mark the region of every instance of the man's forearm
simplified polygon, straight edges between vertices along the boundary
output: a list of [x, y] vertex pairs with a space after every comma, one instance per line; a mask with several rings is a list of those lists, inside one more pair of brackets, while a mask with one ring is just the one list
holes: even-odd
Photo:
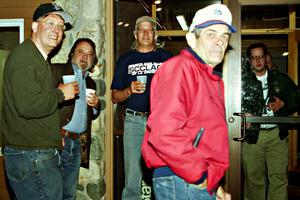
[[119, 90], [115, 89], [112, 90], [112, 102], [115, 103], [119, 103], [124, 101], [131, 96], [132, 93], [130, 87], [127, 88], [123, 90]]

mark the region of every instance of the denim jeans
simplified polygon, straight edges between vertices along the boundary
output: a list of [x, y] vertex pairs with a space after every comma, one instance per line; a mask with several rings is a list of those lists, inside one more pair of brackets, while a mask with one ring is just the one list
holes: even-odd
[[63, 182], [63, 200], [74, 200], [76, 196], [79, 173], [79, 172], [81, 160], [80, 143], [80, 139], [76, 139], [76, 140], [71, 139], [67, 136], [64, 136], [64, 140], [65, 144], [63, 149], [61, 153], [61, 167]]
[[122, 193], [122, 200], [141, 200], [141, 191], [142, 169], [142, 165], [141, 146], [145, 130], [147, 118], [139, 116], [135, 116], [130, 114], [126, 114], [124, 126], [124, 154], [125, 176], [125, 186]]
[[5, 166], [8, 180], [15, 194], [15, 199], [22, 200], [58, 200], [62, 199], [62, 180], [60, 168], [60, 157], [59, 152], [55, 149], [33, 150], [21, 150], [5, 146], [4, 150]]
[[187, 183], [182, 179], [175, 175], [171, 175], [173, 176], [169, 176], [159, 177], [153, 178], [153, 186], [156, 199], [157, 200], [198, 200], [196, 199], [203, 200], [214, 200], [216, 199], [215, 194], [211, 195], [207, 192], [206, 188], [199, 188], [198, 186], [191, 184]]

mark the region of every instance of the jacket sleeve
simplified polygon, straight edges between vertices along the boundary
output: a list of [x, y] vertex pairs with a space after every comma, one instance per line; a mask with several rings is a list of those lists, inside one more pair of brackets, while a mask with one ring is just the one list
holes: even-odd
[[[97, 90], [97, 86], [94, 80], [93, 80], [89, 75], [86, 79], [87, 88], [90, 88], [95, 90], [96, 92]], [[99, 107], [94, 109], [97, 111], [95, 113], [93, 108], [90, 108], [92, 109], [91, 114], [92, 120], [96, 119], [100, 114], [101, 109], [100, 100], [99, 98]]]
[[283, 100], [285, 104], [283, 108], [278, 111], [278, 115], [283, 116], [287, 116], [299, 111], [299, 103], [300, 91], [296, 84], [289, 78], [289, 76], [283, 73], [279, 72], [277, 72], [277, 76], [279, 81], [277, 83], [274, 87], [275, 91], [278, 90], [279, 90], [278, 97]]
[[51, 64], [50, 68], [51, 70], [52, 78], [55, 89], [56, 88], [58, 87], [60, 83], [63, 83], [62, 78], [62, 77], [64, 73], [64, 69], [66, 68], [66, 64]]
[[[12, 68], [14, 71], [9, 78], [10, 80], [11, 92], [12, 92], [16, 108], [20, 116], [30, 119], [31, 118], [42, 118], [52, 114], [57, 110], [58, 103], [63, 101], [64, 97], [62, 92], [58, 89], [54, 87], [52, 78], [50, 70], [46, 73], [42, 73], [46, 70], [39, 68], [49, 67], [42, 63], [37, 63], [31, 64], [27, 63], [23, 64], [20, 62], [15, 63], [17, 64], [12, 65], [8, 64], [6, 67]], [[39, 70], [44, 71], [40, 73]]]

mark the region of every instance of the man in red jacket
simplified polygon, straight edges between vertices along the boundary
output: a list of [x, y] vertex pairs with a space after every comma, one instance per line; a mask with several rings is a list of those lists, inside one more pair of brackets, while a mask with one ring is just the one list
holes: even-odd
[[237, 30], [231, 25], [232, 17], [228, 8], [221, 4], [213, 4], [196, 12], [189, 30], [186, 36], [187, 42], [190, 48], [182, 50], [180, 54], [163, 63], [154, 76], [152, 81], [150, 95], [151, 108], [146, 131], [142, 147], [142, 154], [148, 167], [154, 168], [153, 185], [156, 199], [218, 199], [227, 200], [231, 199], [231, 195], [223, 190], [219, 183], [229, 166], [228, 130], [225, 117], [224, 90], [223, 82], [219, 74], [214, 70], [215, 66], [221, 63], [228, 45], [229, 36]]

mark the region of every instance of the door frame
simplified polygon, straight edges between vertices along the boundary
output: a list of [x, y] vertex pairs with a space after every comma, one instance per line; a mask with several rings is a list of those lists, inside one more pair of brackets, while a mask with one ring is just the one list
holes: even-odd
[[[224, 3], [227, 4], [231, 11], [233, 16], [233, 25], [237, 27], [238, 32], [232, 35], [230, 45], [234, 51], [229, 51], [228, 55], [228, 59], [224, 66], [224, 80], [226, 92], [227, 92], [225, 97], [226, 101], [227, 119], [229, 132], [230, 150], [230, 167], [227, 173], [226, 180], [228, 190], [231, 194], [233, 200], [237, 200], [241, 199], [242, 192], [241, 169], [241, 144], [232, 140], [233, 137], [241, 136], [241, 122], [239, 117], [235, 117], [233, 113], [242, 111], [241, 110], [240, 94], [241, 88], [241, 34], [267, 34], [268, 30], [251, 29], [245, 30], [241, 30], [241, 6], [246, 5], [268, 5], [291, 4], [299, 4], [299, 1], [291, 0], [278, 1], [274, 2], [274, 0], [225, 0]], [[282, 30], [289, 35], [289, 53], [294, 52], [299, 47], [294, 45], [292, 38], [300, 38], [300, 36], [290, 31], [296, 28], [295, 27], [293, 22], [295, 13], [290, 13], [290, 21], [288, 30]], [[293, 60], [293, 64], [289, 63], [288, 68], [289, 74], [297, 84], [297, 80], [298, 74], [295, 63], [298, 55], [294, 55]], [[293, 47], [293, 51], [290, 51], [290, 47]], [[293, 133], [293, 137], [297, 137], [297, 135]], [[293, 146], [295, 149], [295, 144]]]
[[225, 91], [226, 115], [227, 119], [229, 135], [230, 155], [230, 166], [227, 172], [226, 177], [226, 183], [225, 187], [231, 194], [233, 200], [237, 200], [241, 199], [241, 147], [241, 143], [233, 141], [233, 137], [239, 137], [241, 134], [241, 118], [237, 116], [233, 116], [235, 112], [240, 112], [241, 110], [241, 68], [241, 8], [238, 0], [227, 0], [224, 4], [227, 4], [230, 9], [232, 13], [233, 19], [232, 24], [237, 28], [237, 32], [231, 35], [230, 42], [230, 47], [231, 47], [226, 56], [223, 68]]
[[[295, 29], [288, 33], [288, 50], [289, 54], [288, 65], [288, 73], [292, 80], [297, 84], [299, 84], [298, 75], [298, 44], [300, 41], [300, 30], [295, 30], [296, 27], [294, 22], [290, 22], [290, 28], [293, 27], [291, 28]], [[290, 130], [289, 133], [289, 159], [288, 170], [290, 171], [294, 171], [298, 164], [298, 135], [297, 130]], [[290, 18], [292, 18], [292, 21], [296, 22], [295, 16], [296, 18], [295, 13], [290, 13]]]
[[[241, 170], [240, 143], [232, 140], [232, 138], [241, 136], [241, 122], [240, 118], [233, 115], [236, 112], [240, 112], [241, 108], [240, 96], [241, 84], [241, 34], [245, 33], [260, 32], [268, 32], [265, 30], [241, 30], [241, 5], [262, 5], [295, 4], [299, 4], [299, 0], [283, 0], [274, 2], [274, 0], [223, 0], [224, 4], [228, 5], [232, 13], [233, 19], [233, 24], [237, 29], [237, 33], [231, 35], [230, 46], [232, 50], [229, 50], [225, 57], [223, 71], [226, 96], [226, 115], [228, 124], [230, 148], [230, 161], [231, 165], [226, 176], [226, 188], [232, 195], [232, 200], [239, 200], [241, 197]], [[107, 188], [106, 195], [107, 199], [113, 199], [113, 133], [113, 106], [111, 102], [111, 96], [106, 94], [106, 100], [108, 109], [107, 113], [111, 120], [106, 120], [106, 125], [108, 132], [106, 135], [105, 155], [106, 161], [106, 169], [108, 169], [106, 173]], [[108, 66], [112, 66], [114, 57], [113, 46], [114, 41], [113, 36], [113, 3], [110, 1], [106, 1], [107, 5], [106, 11], [107, 15], [107, 23], [109, 47], [109, 51], [107, 55]], [[186, 31], [178, 30], [171, 30], [167, 31], [158, 31], [158, 36], [185, 36]], [[108, 77], [105, 84], [109, 85], [112, 79], [113, 74], [113, 70], [109, 70]], [[289, 41], [293, 37], [300, 39], [299, 34], [291, 35], [289, 33]], [[152, 15], [156, 17], [156, 9], [154, 4], [152, 10]], [[289, 63], [289, 74], [292, 69], [290, 66], [296, 66]], [[289, 49], [290, 47], [290, 41], [289, 43]]]

